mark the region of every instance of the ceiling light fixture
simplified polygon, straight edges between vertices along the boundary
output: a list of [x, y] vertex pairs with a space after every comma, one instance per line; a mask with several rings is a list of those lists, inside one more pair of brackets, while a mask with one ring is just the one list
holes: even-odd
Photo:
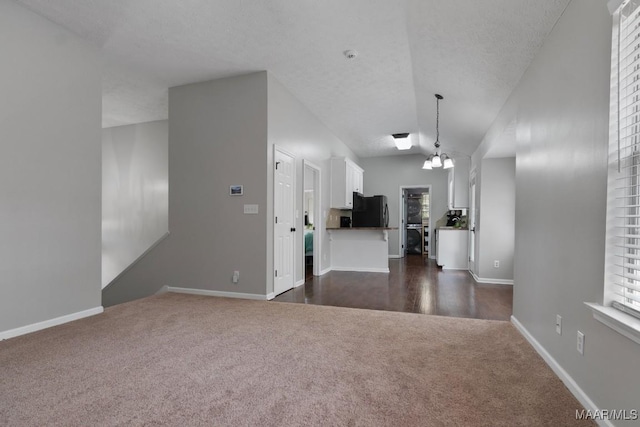
[[409, 137], [409, 133], [395, 133], [397, 134], [392, 134], [396, 146], [398, 150], [406, 150], [410, 149], [412, 145], [411, 141]]
[[443, 99], [443, 95], [435, 94], [437, 107], [436, 130], [436, 140], [434, 144], [436, 148], [435, 154], [431, 154], [424, 163], [423, 169], [430, 170], [434, 168], [444, 167], [442, 169], [448, 169], [454, 167], [453, 160], [446, 154], [441, 152], [440, 148], [439, 135], [439, 101]]

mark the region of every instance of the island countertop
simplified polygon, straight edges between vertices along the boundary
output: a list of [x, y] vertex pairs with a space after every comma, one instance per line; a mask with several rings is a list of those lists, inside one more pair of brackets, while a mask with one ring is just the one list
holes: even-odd
[[336, 228], [327, 228], [331, 250], [331, 269], [337, 271], [349, 271], [372, 272], [389, 273], [388, 256], [388, 232], [398, 228], [388, 227], [348, 227]]

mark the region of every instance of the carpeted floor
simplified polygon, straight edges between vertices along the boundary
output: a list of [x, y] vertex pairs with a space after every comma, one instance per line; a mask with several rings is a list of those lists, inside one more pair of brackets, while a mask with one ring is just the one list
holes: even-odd
[[279, 426], [302, 425], [343, 426], [548, 426], [593, 425], [589, 422], [575, 420], [575, 410], [582, 407], [509, 322], [451, 318], [404, 313], [169, 294], [164, 294], [108, 308], [104, 314], [0, 342], [0, 425], [17, 426], [189, 425], [244, 426]]

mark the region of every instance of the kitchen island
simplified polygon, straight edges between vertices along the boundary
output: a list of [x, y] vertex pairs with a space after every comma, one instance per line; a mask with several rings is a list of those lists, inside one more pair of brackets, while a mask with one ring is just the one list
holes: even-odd
[[397, 230], [397, 227], [350, 227], [346, 228], [327, 228], [329, 235], [331, 255], [331, 269], [335, 271], [349, 271], [389, 273], [388, 248], [388, 230]]

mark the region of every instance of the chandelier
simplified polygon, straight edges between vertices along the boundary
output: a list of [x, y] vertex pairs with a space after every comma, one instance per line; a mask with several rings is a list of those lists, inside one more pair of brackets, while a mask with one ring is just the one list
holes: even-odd
[[454, 167], [453, 160], [446, 154], [441, 152], [439, 138], [439, 101], [443, 99], [443, 96], [439, 94], [435, 94], [436, 100], [437, 109], [436, 126], [436, 140], [434, 144], [436, 149], [434, 154], [429, 155], [426, 161], [424, 162], [423, 169], [432, 170], [430, 169], [436, 168], [443, 167], [443, 169], [448, 169]]

